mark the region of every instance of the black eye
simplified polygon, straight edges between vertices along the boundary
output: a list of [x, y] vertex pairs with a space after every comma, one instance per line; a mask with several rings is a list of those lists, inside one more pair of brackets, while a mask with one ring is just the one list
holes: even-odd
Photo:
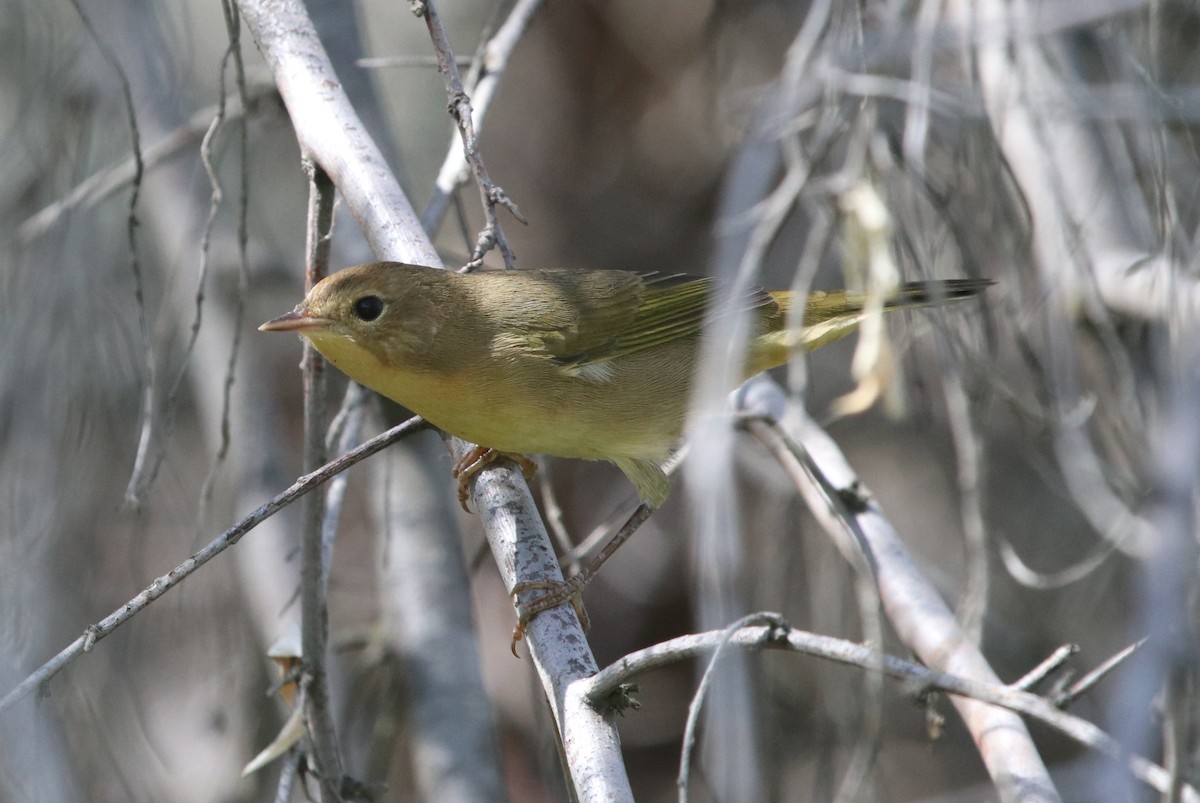
[[384, 308], [384, 303], [378, 296], [370, 295], [361, 298], [354, 302], [353, 309], [355, 315], [362, 320], [369, 322], [374, 320], [380, 316]]

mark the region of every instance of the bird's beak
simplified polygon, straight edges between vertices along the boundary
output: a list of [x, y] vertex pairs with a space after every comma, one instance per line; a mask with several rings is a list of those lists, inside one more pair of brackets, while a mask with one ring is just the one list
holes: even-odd
[[327, 319], [312, 316], [302, 307], [297, 307], [296, 309], [266, 322], [258, 327], [259, 331], [301, 332], [310, 330], [327, 328], [331, 322]]

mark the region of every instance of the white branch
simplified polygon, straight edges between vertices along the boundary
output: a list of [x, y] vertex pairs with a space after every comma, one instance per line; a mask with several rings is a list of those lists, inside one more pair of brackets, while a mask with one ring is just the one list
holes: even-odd
[[[886, 675], [909, 684], [917, 691], [936, 689], [949, 693], [957, 700], [965, 698], [1036, 719], [1088, 747], [1126, 764], [1132, 774], [1158, 791], [1165, 793], [1170, 787], [1170, 777], [1165, 769], [1140, 756], [1129, 754], [1117, 740], [1090, 722], [1062, 711], [1047, 699], [1004, 684], [981, 681], [931, 669], [887, 655], [882, 656], [868, 647], [844, 640], [791, 628], [776, 614], [760, 614], [762, 618], [777, 620], [777, 624], [740, 627], [732, 631], [715, 631], [681, 636], [625, 656], [590, 679], [580, 682], [578, 692], [599, 707], [622, 692], [621, 687], [645, 672], [702, 656], [726, 644], [752, 650], [785, 649], [872, 671], [882, 670]], [[1195, 788], [1184, 785], [1181, 799], [1194, 803], [1200, 799]], [[1022, 800], [1034, 799], [1028, 788], [1018, 789]]]
[[259, 49], [271, 69], [291, 119], [302, 152], [316, 161], [331, 177], [375, 253], [382, 259], [437, 266], [442, 262], [422, 230], [411, 205], [346, 96], [303, 5], [295, 0], [240, 0], [239, 10]]
[[[595, 675], [597, 666], [575, 612], [569, 605], [543, 612], [526, 625], [525, 638], [559, 729], [565, 757], [579, 801], [633, 801], [621, 757], [619, 738], [609, 716], [596, 710], [573, 689], [574, 682]], [[520, 582], [563, 581], [557, 558], [519, 467], [503, 459], [486, 467], [474, 484], [472, 502], [485, 523], [486, 534], [506, 589], [510, 592]], [[457, 461], [469, 450], [469, 445], [452, 438], [451, 451]], [[539, 537], [529, 537], [535, 531]]]
[[[921, 574], [894, 529], [877, 506], [873, 503], [852, 516], [853, 525], [874, 571], [885, 613], [901, 639], [925, 664], [938, 671], [997, 685], [1002, 683], [977, 648], [960, 629], [951, 610]], [[988, 771], [1003, 800], [1055, 801], [1060, 798], [1022, 720], [1014, 714], [968, 698], [954, 698], [954, 704], [976, 743]], [[805, 450], [823, 482], [833, 489], [850, 490], [867, 499], [867, 492], [832, 439], [796, 405], [791, 405], [779, 387], [764, 376], [751, 380], [738, 395], [741, 409], [774, 420]], [[847, 524], [831, 506], [826, 490], [816, 482], [797, 482], [809, 508], [826, 529], [841, 532]]]

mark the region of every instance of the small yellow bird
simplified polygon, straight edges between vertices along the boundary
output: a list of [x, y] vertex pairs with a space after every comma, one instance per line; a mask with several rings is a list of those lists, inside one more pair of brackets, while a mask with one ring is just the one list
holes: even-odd
[[[295, 309], [258, 327], [265, 331], [293, 331], [307, 337], [328, 360], [354, 380], [403, 405], [449, 433], [504, 454], [535, 453], [612, 462], [631, 480], [643, 501], [656, 508], [666, 499], [670, 484], [661, 467], [681, 438], [708, 305], [721, 288], [713, 279], [677, 274], [592, 270], [521, 270], [460, 273], [407, 264], [379, 262], [348, 268], [321, 280]], [[795, 349], [814, 349], [851, 333], [863, 318], [865, 296], [846, 292], [814, 292], [808, 296], [801, 330], [786, 329], [792, 292], [753, 289], [741, 305], [752, 315], [749, 348], [739, 381], [786, 362]], [[928, 305], [974, 296], [992, 282], [985, 280], [961, 279], [907, 284], [884, 304], [887, 309]]]

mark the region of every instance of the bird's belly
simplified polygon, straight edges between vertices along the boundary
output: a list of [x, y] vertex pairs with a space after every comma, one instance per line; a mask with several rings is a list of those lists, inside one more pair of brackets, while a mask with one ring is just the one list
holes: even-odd
[[516, 365], [497, 360], [445, 374], [383, 365], [368, 352], [341, 339], [314, 339], [319, 348], [334, 365], [357, 381], [412, 410], [445, 431], [469, 441], [503, 451], [593, 459], [629, 458], [663, 460], [680, 440], [690, 386], [689, 359], [662, 359], [663, 355], [638, 355], [613, 362], [611, 374], [604, 381], [569, 375], [561, 367], [543, 358]]
[[496, 373], [486, 377], [468, 372], [448, 377], [409, 376], [375, 389], [418, 413], [443, 430], [463, 439], [502, 451], [592, 459], [635, 458], [664, 459], [680, 438], [687, 400], [687, 383], [660, 389], [657, 403], [638, 399], [617, 381], [601, 383], [564, 375], [555, 367], [539, 381], [529, 382], [529, 372]]
[[590, 459], [637, 458], [663, 460], [679, 440], [686, 409], [686, 395], [681, 396], [679, 403], [648, 409], [617, 393], [599, 394], [589, 387], [558, 387], [533, 395], [520, 391], [513, 395], [494, 385], [488, 393], [468, 388], [455, 395], [456, 401], [430, 413], [427, 417], [441, 428], [467, 440], [503, 451]]

